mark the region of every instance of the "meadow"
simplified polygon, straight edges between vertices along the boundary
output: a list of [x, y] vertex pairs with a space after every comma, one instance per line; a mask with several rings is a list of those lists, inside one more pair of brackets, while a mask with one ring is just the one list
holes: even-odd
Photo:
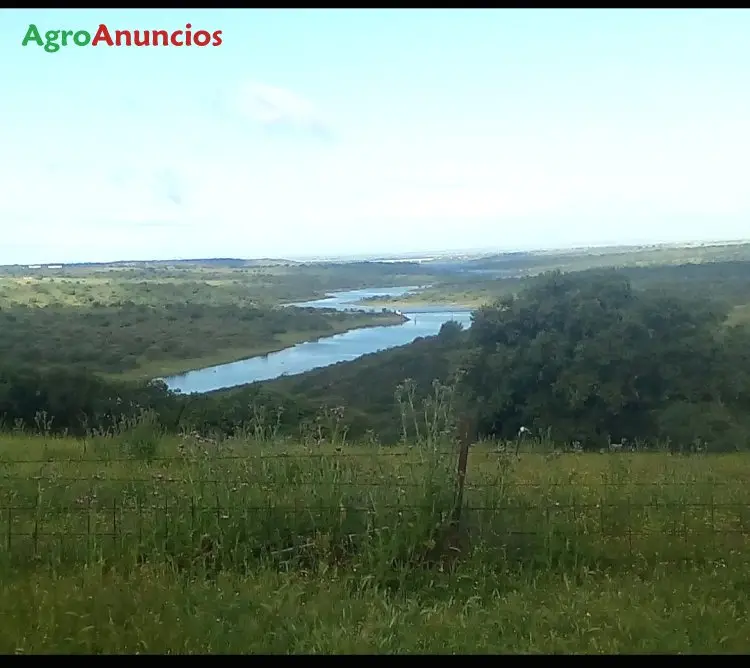
[[750, 651], [748, 559], [750, 555], [750, 457], [744, 453], [714, 455], [631, 452], [582, 453], [538, 439], [517, 444], [477, 443], [470, 448], [462, 500], [458, 500], [458, 446], [444, 435], [393, 447], [347, 443], [342, 433], [322, 440], [313, 432], [295, 442], [262, 429], [215, 442], [190, 434], [165, 438], [144, 421], [82, 439], [15, 433], [0, 435], [2, 607], [6, 621], [0, 630], [0, 651], [8, 653], [407, 653], [627, 653], [631, 652], [744, 653]]
[[65, 366], [130, 380], [151, 379], [265, 354], [306, 341], [362, 327], [402, 323], [402, 318], [391, 313], [347, 313], [320, 309], [280, 308], [283, 303], [322, 297], [330, 290], [362, 287], [374, 281], [409, 280], [391, 266], [353, 269], [349, 265], [337, 267], [277, 266], [255, 268], [190, 265], [144, 266], [78, 267], [28, 269], [8, 268], [0, 272], [0, 357], [18, 364], [33, 364], [38, 367]]

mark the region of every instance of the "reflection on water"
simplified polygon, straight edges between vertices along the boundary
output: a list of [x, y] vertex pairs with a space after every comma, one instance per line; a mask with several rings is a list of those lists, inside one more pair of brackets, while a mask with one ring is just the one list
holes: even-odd
[[[400, 325], [363, 328], [300, 344], [267, 355], [193, 371], [164, 379], [170, 389], [186, 393], [200, 393], [277, 378], [281, 376], [298, 374], [340, 362], [353, 360], [363, 355], [377, 352], [410, 343], [419, 337], [436, 335], [445, 321], [456, 320], [468, 328], [471, 314], [469, 310], [446, 311], [444, 306], [434, 305], [403, 312], [410, 320]], [[401, 296], [416, 289], [417, 286], [358, 290], [335, 293], [323, 299], [293, 305], [322, 308], [381, 310], [355, 304], [359, 299], [378, 295]]]

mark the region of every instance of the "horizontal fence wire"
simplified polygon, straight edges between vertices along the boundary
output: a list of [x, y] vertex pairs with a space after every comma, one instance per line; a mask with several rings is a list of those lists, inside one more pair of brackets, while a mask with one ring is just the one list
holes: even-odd
[[[414, 517], [434, 517], [436, 510], [450, 511], [451, 488], [442, 498], [418, 496], [430, 486], [420, 479], [407, 480], [393, 471], [376, 481], [355, 466], [335, 469], [338, 462], [371, 460], [418, 466], [435, 457], [457, 458], [457, 451], [425, 452], [417, 449], [401, 450], [254, 453], [156, 457], [146, 461], [132, 457], [56, 457], [0, 460], [0, 529], [6, 536], [0, 538], [0, 554], [42, 557], [55, 541], [80, 543], [85, 554], [91, 551], [92, 542], [110, 541], [113, 550], [131, 540], [157, 549], [160, 541], [193, 535], [198, 530], [220, 537], [231, 534], [249, 542], [269, 540], [280, 553], [297, 548], [280, 545], [279, 535], [296, 536], [307, 546], [316, 532], [359, 539], [376, 531], [402, 532], [408, 541]], [[660, 471], [652, 481], [622, 479], [627, 471], [590, 472], [587, 479], [513, 480], [511, 474], [469, 466], [460, 509], [471, 540], [501, 548], [523, 544], [539, 550], [538, 538], [549, 552], [554, 539], [589, 541], [600, 551], [616, 541], [625, 541], [625, 554], [632, 555], [662, 549], [655, 543], [676, 540], [684, 555], [709, 546], [717, 555], [734, 550], [750, 552], [750, 489], [743, 480], [696, 478], [694, 473], [679, 481]], [[307, 460], [326, 461], [331, 470], [306, 469], [287, 480], [284, 465]], [[89, 475], [68, 475], [66, 467], [85, 468], [89, 465], [100, 467]], [[273, 460], [266, 471], [252, 471], [252, 464]], [[316, 502], [308, 490], [315, 489], [325, 497]], [[155, 465], [155, 473], [146, 476], [141, 468]], [[23, 466], [40, 468], [29, 472], [19, 470]], [[214, 485], [210, 493], [196, 489]], [[481, 453], [492, 463], [492, 452]], [[110, 464], [129, 464], [112, 470]], [[304, 490], [293, 500], [294, 489]], [[221, 462], [232, 464], [222, 471]]]
[[[420, 451], [417, 447], [412, 451], [401, 451], [385, 452], [381, 450], [370, 452], [348, 452], [343, 449], [339, 452], [269, 453], [226, 455], [211, 453], [209, 457], [205, 458], [198, 456], [192, 458], [188, 456], [182, 457], [171, 456], [149, 457], [147, 462], [154, 463], [161, 462], [168, 463], [177, 462], [186, 463], [192, 461], [236, 461], [240, 460], [253, 461], [257, 460], [324, 459], [346, 459], [402, 457], [413, 457]], [[46, 458], [30, 458], [26, 459], [12, 458], [0, 458], [0, 466], [18, 464], [83, 463], [101, 464], [116, 463], [144, 463], [143, 461], [124, 456], [95, 458], [86, 456], [78, 457], [65, 457], [51, 456]], [[456, 453], [452, 451], [429, 451], [430, 456], [436, 455], [450, 456]], [[426, 458], [422, 458], [413, 462], [423, 464]]]
[[[54, 446], [49, 447], [54, 453], [45, 457], [19, 458], [6, 455], [0, 457], [0, 466], [7, 465], [33, 464], [40, 465], [54, 463], [80, 464], [155, 463], [222, 462], [276, 460], [367, 459], [414, 458], [413, 464], [423, 464], [428, 457], [446, 457], [457, 456], [456, 450], [432, 450], [415, 446], [390, 450], [382, 447], [368, 451], [348, 451], [348, 447], [337, 447], [334, 453], [328, 446], [323, 452], [270, 452], [222, 454], [220, 449], [215, 446], [203, 447], [190, 446], [186, 449], [192, 454], [147, 457], [147, 459], [137, 459], [132, 456], [123, 455], [96, 457], [84, 453], [78, 456], [62, 455], [54, 452]], [[630, 451], [592, 451], [586, 452], [564, 451], [532, 451], [522, 450], [516, 455], [512, 448], [506, 451], [484, 450], [480, 453], [487, 457], [507, 457], [574, 458], [584, 455], [610, 456], [624, 459], [630, 456], [659, 456], [665, 454], [675, 457], [710, 457], [710, 455], [701, 455], [670, 453], [664, 453], [654, 450]]]
[[[593, 481], [551, 481], [539, 482], [502, 480], [503, 489], [548, 489], [566, 488], [586, 490], [599, 487], [618, 488], [674, 488], [711, 489], [732, 488], [747, 491], [750, 499], [750, 486], [743, 482], [671, 481], [636, 482], [601, 479]], [[47, 481], [53, 483], [68, 483], [87, 482], [111, 485], [180, 483], [189, 482], [184, 478], [156, 474], [148, 478], [125, 477], [117, 478], [102, 476], [60, 476], [53, 474], [3, 474], [0, 470], [0, 481], [17, 482], [34, 481], [32, 482]], [[271, 482], [267, 477], [241, 475], [239, 471], [236, 476], [204, 478], [190, 478], [190, 485], [220, 485], [238, 482], [264, 484]], [[351, 480], [353, 481], [336, 481], [335, 487], [367, 487], [384, 488], [389, 487], [422, 488], [424, 483], [393, 480], [388, 482]], [[484, 483], [466, 482], [466, 489], [496, 489], [501, 482], [488, 482]], [[289, 485], [294, 487], [321, 486], [321, 480], [295, 481]]]
[[[586, 503], [520, 504], [492, 505], [483, 506], [467, 504], [463, 507], [465, 511], [477, 511], [502, 513], [508, 511], [542, 511], [546, 512], [568, 510], [584, 511], [598, 509], [619, 509], [627, 506], [631, 511], [650, 509], [654, 510], [673, 509], [716, 509], [750, 509], [750, 503], [690, 503], [674, 502], [640, 503], [625, 500], [620, 502]], [[277, 505], [273, 504], [255, 505], [197, 505], [203, 511], [227, 511], [231, 510], [257, 512], [275, 510], [292, 513], [314, 511], [334, 511], [377, 512], [381, 510], [433, 510], [435, 505], [426, 504], [385, 504], [369, 505], [321, 504]], [[13, 505], [0, 505], [0, 511], [37, 511], [45, 509], [60, 513], [111, 510], [113, 504], [99, 503], [93, 500], [69, 505], [55, 505], [46, 506], [39, 504]], [[142, 504], [120, 502], [117, 506], [119, 510], [164, 510], [164, 503]], [[175, 506], [179, 507], [180, 503], [175, 500]]]
[[[132, 530], [116, 531], [92, 531], [88, 532], [84, 531], [73, 532], [69, 531], [57, 531], [47, 532], [43, 531], [13, 532], [12, 537], [62, 538], [77, 537], [89, 537], [118, 538], [135, 537], [141, 534], [137, 531]], [[662, 530], [639, 530], [620, 533], [601, 533], [605, 537], [619, 538], [631, 536], [632, 538], [663, 535]], [[719, 532], [713, 532], [709, 530], [700, 532], [680, 531], [670, 532], [667, 536], [675, 538], [686, 538], [698, 536], [709, 536], [718, 535]], [[523, 536], [532, 537], [546, 535], [538, 531], [529, 531], [509, 530], [503, 532], [503, 535], [512, 536]], [[723, 535], [730, 535], [749, 536], [749, 532], [741, 530], [726, 530], [719, 533]], [[357, 534], [348, 534], [349, 538], [357, 537]], [[577, 534], [567, 534], [573, 537]]]
[[[191, 524], [195, 524], [197, 515], [214, 517], [218, 522], [232, 520], [252, 524], [254, 515], [271, 514], [277, 519], [283, 516], [327, 514], [331, 517], [351, 513], [373, 515], [435, 512], [432, 504], [396, 504], [372, 505], [334, 504], [262, 505], [202, 504], [193, 499], [166, 499], [159, 503], [129, 502], [115, 499], [108, 504], [89, 499], [76, 504], [43, 506], [39, 504], [0, 505], [0, 513], [6, 518], [8, 546], [13, 536], [104, 536], [108, 537], [134, 535], [134, 531], [118, 530], [128, 520], [149, 518], [154, 526], [167, 526], [175, 514], [190, 512]], [[632, 519], [644, 511], [680, 510], [680, 517], [668, 519], [672, 526], [665, 532], [672, 536], [719, 535], [750, 535], [750, 503], [691, 503], [673, 502], [639, 503], [629, 500], [617, 503], [583, 503], [467, 505], [463, 509], [467, 516], [482, 514], [490, 524], [493, 517], [502, 519], [519, 513], [546, 518], [537, 528], [512, 529], [503, 521], [497, 528], [501, 533], [511, 535], [544, 535], [554, 529], [554, 515], [572, 511], [569, 520], [598, 519], [597, 526], [570, 526], [570, 522], [560, 527], [562, 533], [569, 536], [598, 534], [604, 537], [663, 535], [666, 528], [633, 527]], [[48, 523], [58, 521], [67, 515], [111, 521], [114, 528], [107, 530], [88, 526], [86, 531], [47, 531], [42, 527]], [[716, 516], [726, 512], [733, 512], [736, 528], [716, 526]], [[699, 528], [688, 528], [687, 516], [698, 509], [704, 521]], [[626, 511], [616, 528], [605, 514], [609, 511]], [[25, 520], [33, 522], [33, 528], [22, 529], [14, 523]]]

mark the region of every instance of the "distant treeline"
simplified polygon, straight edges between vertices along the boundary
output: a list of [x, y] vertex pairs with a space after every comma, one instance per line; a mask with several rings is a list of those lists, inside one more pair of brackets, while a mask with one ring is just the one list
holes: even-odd
[[[746, 326], [726, 326], [729, 299], [711, 300], [700, 290], [637, 289], [625, 271], [605, 270], [569, 273], [551, 272], [528, 282], [521, 291], [475, 312], [471, 329], [464, 331], [455, 323], [445, 325], [440, 334], [403, 347], [298, 376], [207, 395], [178, 396], [158, 384], [115, 384], [66, 368], [42, 370], [5, 364], [0, 374], [0, 412], [8, 425], [39, 429], [40, 413], [55, 419], [46, 429], [79, 433], [116, 422], [119, 416], [136, 416], [145, 409], [152, 410], [165, 430], [187, 429], [228, 434], [240, 429], [273, 427], [280, 434], [295, 436], [327, 409], [341, 407], [351, 439], [376, 435], [383, 442], [397, 441], [402, 433], [396, 389], [409, 379], [410, 401], [418, 408], [434, 394], [434, 381], [454, 387], [452, 410], [476, 423], [477, 436], [514, 439], [522, 426], [561, 443], [578, 443], [585, 448], [600, 448], [615, 440], [644, 445], [669, 444], [676, 449], [721, 450], [747, 449], [750, 439], [750, 332]], [[728, 277], [747, 271], [747, 267], [717, 269]], [[692, 269], [681, 269], [687, 277]]]
[[117, 373], [134, 369], [149, 361], [196, 359], [224, 349], [249, 349], [271, 344], [287, 332], [324, 334], [345, 323], [355, 323], [355, 315], [329, 309], [301, 308], [266, 308], [179, 303], [153, 307], [126, 301], [117, 306], [97, 305], [87, 309], [51, 306], [41, 309], [20, 306], [0, 308], [0, 355], [17, 363], [39, 367], [56, 366], [69, 366], [91, 371]]
[[116, 429], [118, 425], [138, 419], [146, 411], [156, 416], [156, 422], [166, 433], [176, 433], [181, 430], [196, 431], [207, 434], [230, 434], [240, 428], [265, 428], [278, 423], [285, 433], [292, 433], [304, 418], [313, 416], [313, 412], [300, 410], [300, 402], [286, 400], [280, 395], [265, 391], [260, 385], [245, 389], [241, 398], [212, 395], [180, 395], [169, 391], [164, 382], [121, 382], [105, 380], [96, 375], [67, 367], [58, 367], [41, 370], [35, 367], [6, 365], [0, 369], [0, 416], [6, 429], [17, 428], [50, 433], [84, 436], [92, 432]]

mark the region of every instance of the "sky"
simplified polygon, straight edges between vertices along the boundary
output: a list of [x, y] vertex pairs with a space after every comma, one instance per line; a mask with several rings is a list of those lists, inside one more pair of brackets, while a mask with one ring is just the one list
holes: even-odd
[[[456, 10], [1, 10], [0, 15], [0, 264], [217, 257], [306, 257], [462, 250], [511, 250], [607, 244], [739, 239], [750, 236], [750, 10], [538, 10], [534, 9]], [[137, 29], [222, 31], [222, 46], [202, 48], [121, 48], [68, 46], [55, 53], [21, 43], [31, 23], [41, 30]]]

